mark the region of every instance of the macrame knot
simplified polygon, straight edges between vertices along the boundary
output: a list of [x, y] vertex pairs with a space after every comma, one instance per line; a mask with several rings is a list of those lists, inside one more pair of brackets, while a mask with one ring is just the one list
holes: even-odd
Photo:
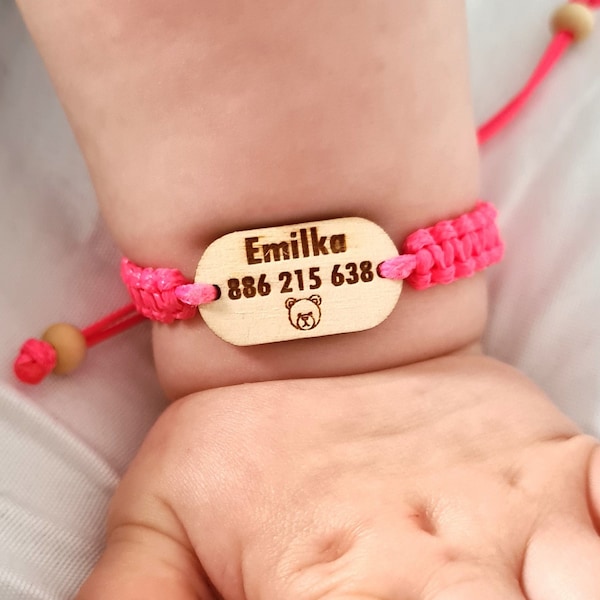
[[36, 339], [29, 339], [23, 344], [15, 361], [13, 366], [14, 372], [18, 379], [24, 383], [35, 384], [39, 383], [56, 367], [57, 355], [55, 349], [51, 344], [45, 341]]
[[214, 286], [207, 284], [192, 284], [178, 269], [162, 268], [153, 269], [139, 267], [124, 257], [121, 262], [121, 276], [128, 290], [136, 310], [145, 317], [157, 321], [168, 324], [176, 320], [183, 320], [193, 318], [197, 313], [197, 306], [215, 300], [218, 292]]
[[423, 290], [438, 284], [449, 284], [460, 278], [469, 277], [500, 260], [503, 253], [503, 246], [495, 223], [496, 211], [492, 204], [479, 202], [474, 210], [455, 219], [442, 221], [429, 228], [418, 230], [407, 237], [401, 255], [383, 262], [379, 267], [379, 272], [382, 277], [399, 280], [406, 280], [414, 289]]

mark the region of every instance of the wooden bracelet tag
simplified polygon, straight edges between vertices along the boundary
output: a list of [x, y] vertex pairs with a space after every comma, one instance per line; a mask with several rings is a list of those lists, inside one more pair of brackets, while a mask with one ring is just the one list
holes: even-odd
[[229, 343], [242, 346], [360, 331], [375, 327], [387, 318], [397, 303], [403, 283], [379, 277], [377, 266], [383, 261], [397, 255], [395, 244], [379, 226], [362, 218], [351, 217], [230, 233], [214, 241], [206, 250], [198, 264], [195, 282], [215, 284], [220, 290], [219, 300], [198, 307], [203, 319], [214, 333]]

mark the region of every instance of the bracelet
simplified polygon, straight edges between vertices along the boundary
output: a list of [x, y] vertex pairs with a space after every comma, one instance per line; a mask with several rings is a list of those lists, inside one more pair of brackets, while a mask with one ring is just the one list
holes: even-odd
[[199, 263], [195, 282], [190, 282], [176, 269], [139, 267], [126, 258], [122, 258], [121, 275], [137, 312], [149, 319], [163, 323], [193, 318], [199, 309], [207, 325], [223, 339], [236, 345], [250, 345], [364, 330], [381, 323], [392, 311], [400, 294], [402, 280], [418, 291], [470, 276], [501, 260], [503, 248], [496, 222], [496, 209], [489, 203], [479, 201], [472, 211], [416, 231], [405, 238], [400, 255], [390, 257], [395, 247], [385, 232], [376, 225], [364, 219], [348, 218], [237, 232], [219, 238], [208, 247]]

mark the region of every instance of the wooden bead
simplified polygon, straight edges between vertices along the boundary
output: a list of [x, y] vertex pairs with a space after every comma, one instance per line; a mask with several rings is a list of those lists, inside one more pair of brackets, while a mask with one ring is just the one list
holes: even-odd
[[552, 21], [552, 29], [555, 33], [566, 32], [571, 33], [576, 41], [581, 41], [588, 37], [592, 32], [594, 28], [595, 20], [594, 13], [589, 7], [579, 3], [575, 2], [563, 5], [555, 12]]
[[71, 372], [77, 368], [85, 358], [87, 347], [85, 337], [79, 329], [67, 323], [58, 323], [49, 327], [42, 336], [43, 340], [49, 343], [55, 348], [57, 356], [57, 361], [53, 372], [57, 374], [66, 374]]

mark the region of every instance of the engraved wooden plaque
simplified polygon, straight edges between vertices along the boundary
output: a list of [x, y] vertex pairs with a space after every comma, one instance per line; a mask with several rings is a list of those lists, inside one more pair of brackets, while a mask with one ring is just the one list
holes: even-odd
[[387, 318], [397, 303], [403, 283], [379, 277], [377, 267], [382, 262], [397, 255], [397, 250], [392, 240], [379, 226], [365, 219], [352, 217], [230, 233], [216, 240], [207, 248], [198, 265], [195, 282], [215, 284], [220, 290], [220, 299], [199, 308], [204, 321], [215, 334], [234, 345], [242, 346], [360, 331], [375, 327]]

